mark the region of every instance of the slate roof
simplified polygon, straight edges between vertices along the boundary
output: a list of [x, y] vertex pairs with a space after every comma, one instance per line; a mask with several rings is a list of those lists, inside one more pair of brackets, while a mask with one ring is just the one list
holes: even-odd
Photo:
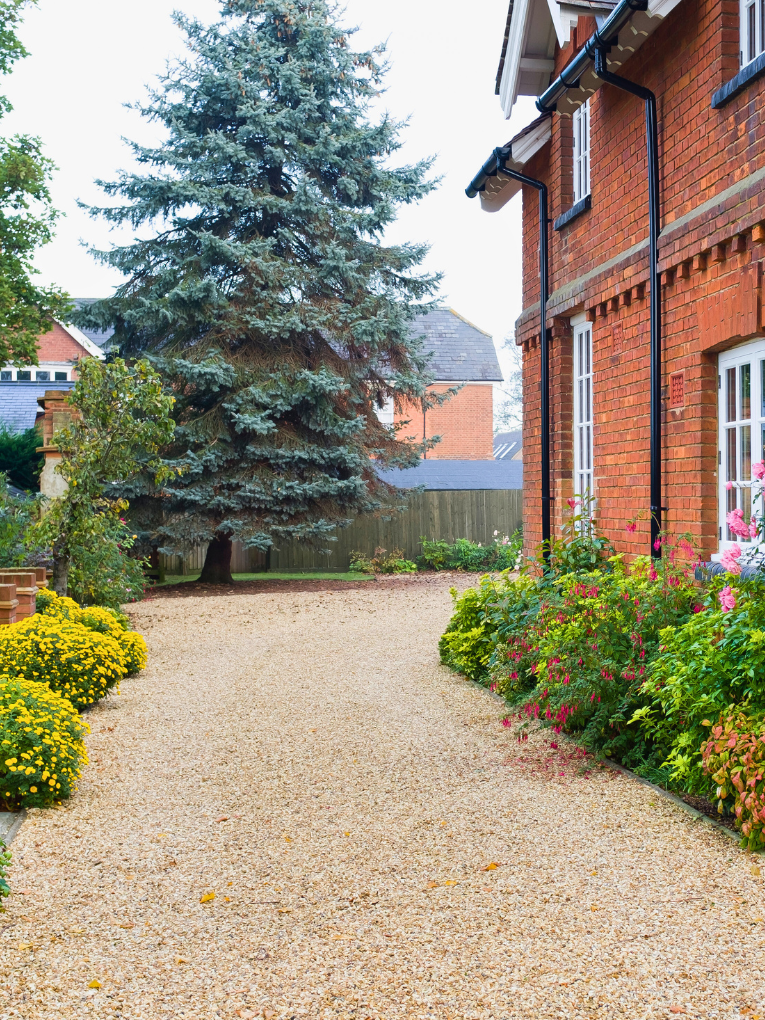
[[428, 459], [421, 461], [415, 468], [379, 470], [378, 474], [384, 480], [400, 488], [411, 488], [421, 486], [428, 490], [454, 490], [523, 489], [523, 461], [503, 460], [444, 460]]
[[[114, 330], [111, 326], [106, 330], [102, 331], [90, 328], [85, 328], [79, 327], [84, 334], [94, 343], [100, 348], [103, 348], [106, 343], [114, 334]], [[92, 299], [74, 298], [73, 303], [78, 310], [91, 304], [95, 303], [96, 299]]]
[[33, 427], [38, 413], [41, 409], [37, 402], [37, 397], [42, 397], [47, 390], [71, 389], [75, 384], [72, 380], [58, 382], [6, 382], [0, 383], [0, 420], [13, 432], [21, 432]]
[[472, 324], [453, 310], [444, 308], [435, 310], [418, 317], [413, 323], [411, 329], [416, 335], [425, 335], [424, 346], [426, 352], [431, 353], [430, 369], [435, 381], [454, 382], [482, 381], [487, 382], [501, 382], [503, 379], [492, 337], [487, 333]]
[[494, 458], [498, 460], [511, 459], [522, 459], [522, 430], [494, 434], [493, 447]]

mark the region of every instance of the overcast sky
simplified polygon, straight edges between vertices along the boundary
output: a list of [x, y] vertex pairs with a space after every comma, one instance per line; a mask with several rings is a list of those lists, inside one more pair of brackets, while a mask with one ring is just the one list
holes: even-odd
[[[384, 104], [398, 120], [410, 116], [402, 159], [410, 162], [429, 153], [437, 156], [436, 172], [444, 178], [441, 187], [416, 208], [404, 210], [389, 235], [391, 240], [425, 240], [432, 246], [427, 268], [444, 272], [443, 301], [492, 335], [499, 347], [520, 311], [520, 197], [495, 216], [480, 212], [478, 200], [468, 201], [463, 191], [495, 146], [502, 144], [536, 115], [530, 98], [518, 102], [511, 122], [505, 121], [493, 88], [509, 0], [487, 0], [481, 5], [455, 0], [347, 0], [345, 23], [359, 26], [358, 48], [387, 40], [391, 67]], [[130, 153], [121, 138], [155, 141], [158, 131], [123, 104], [144, 99], [146, 87], [173, 57], [183, 53], [183, 38], [171, 22], [171, 12], [178, 8], [207, 22], [216, 18], [218, 0], [133, 0], [129, 5], [93, 0], [39, 0], [39, 7], [28, 12], [21, 35], [31, 53], [0, 86], [16, 108], [3, 122], [3, 133], [22, 132], [40, 135], [57, 168], [53, 185], [54, 203], [64, 213], [54, 241], [36, 259], [44, 283], [57, 283], [77, 298], [107, 295], [120, 278], [94, 261], [81, 242], [105, 248], [121, 237], [77, 208], [77, 199], [98, 204], [101, 196], [94, 179], [113, 179], [120, 168], [130, 167]]]

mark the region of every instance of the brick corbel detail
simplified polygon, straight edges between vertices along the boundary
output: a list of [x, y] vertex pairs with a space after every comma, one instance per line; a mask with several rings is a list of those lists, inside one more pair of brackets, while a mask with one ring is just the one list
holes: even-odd
[[697, 312], [701, 350], [711, 350], [733, 340], [744, 339], [757, 333], [762, 325], [761, 298], [761, 274], [760, 263], [756, 262], [711, 282], [705, 295], [697, 301]]

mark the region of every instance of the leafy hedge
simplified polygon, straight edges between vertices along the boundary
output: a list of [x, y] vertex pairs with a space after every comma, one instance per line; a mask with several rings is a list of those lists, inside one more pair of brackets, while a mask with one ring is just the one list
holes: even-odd
[[50, 688], [48, 684], [5, 675], [0, 677], [0, 801], [9, 811], [21, 807], [45, 807], [70, 795], [74, 790], [82, 768], [88, 761], [83, 737], [89, 730], [69, 700]]
[[6, 897], [10, 894], [10, 888], [7, 881], [7, 869], [10, 865], [11, 861], [11, 855], [4, 842], [0, 839], [0, 900]]
[[[686, 570], [675, 566], [680, 548], [670, 548], [657, 566], [640, 557], [627, 569], [618, 555], [601, 559], [599, 569], [567, 573], [546, 572], [534, 576], [483, 578], [478, 587], [454, 596], [454, 615], [439, 645], [443, 663], [500, 692], [507, 700], [521, 732], [533, 720], [575, 736], [579, 743], [592, 752], [614, 758], [652, 780], [719, 801], [725, 811], [732, 805], [749, 845], [765, 846], [765, 725], [765, 580], [722, 576], [701, 591]], [[731, 741], [729, 750], [718, 745], [723, 738]]]

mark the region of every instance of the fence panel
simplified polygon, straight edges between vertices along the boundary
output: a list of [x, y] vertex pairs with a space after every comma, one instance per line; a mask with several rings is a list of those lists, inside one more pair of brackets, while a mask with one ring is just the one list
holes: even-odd
[[[388, 520], [372, 517], [357, 518], [348, 528], [337, 531], [335, 542], [326, 542], [324, 551], [300, 540], [282, 542], [270, 554], [270, 569], [274, 571], [347, 571], [352, 551], [358, 551], [371, 558], [376, 548], [401, 549], [407, 558], [413, 559], [421, 552], [420, 537], [453, 542], [460, 537], [487, 544], [493, 541], [495, 529], [501, 535], [511, 535], [522, 523], [522, 489], [502, 490], [433, 490], [412, 494], [407, 509]], [[166, 572], [172, 574], [189, 574], [201, 571], [207, 545], [200, 545], [183, 559], [176, 556], [164, 558]], [[232, 570], [237, 573], [264, 570], [266, 561], [263, 553], [245, 549], [238, 543], [234, 543]]]

